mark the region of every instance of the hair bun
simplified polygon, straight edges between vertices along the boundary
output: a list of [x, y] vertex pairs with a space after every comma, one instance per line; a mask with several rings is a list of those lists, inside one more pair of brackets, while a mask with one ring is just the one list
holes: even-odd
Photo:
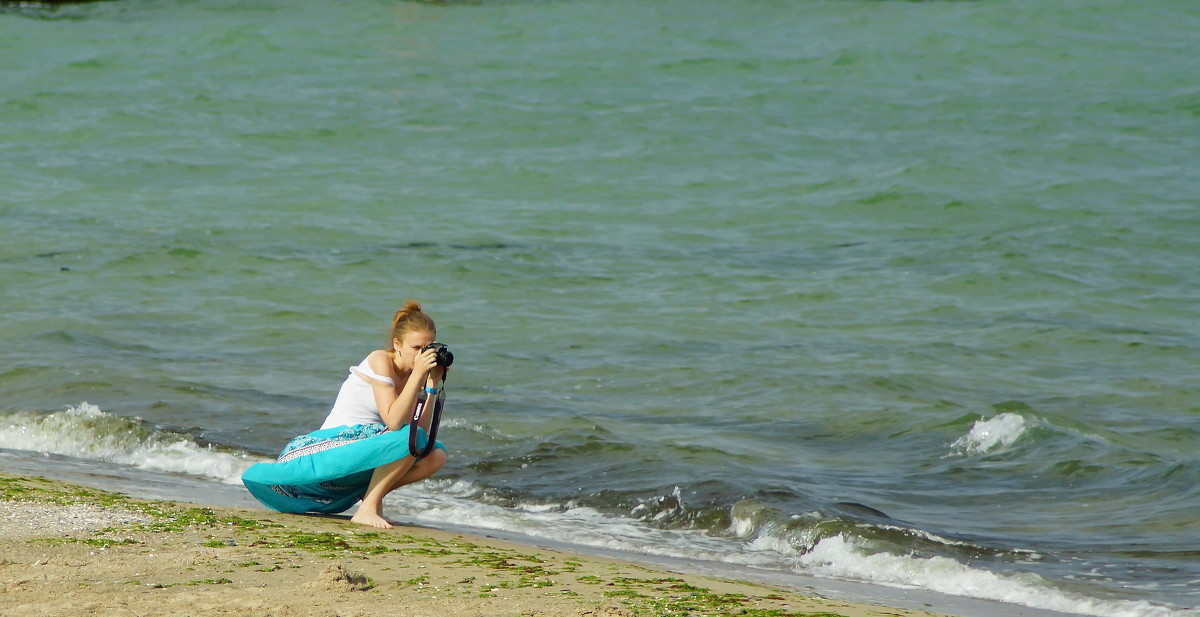
[[433, 320], [422, 311], [419, 303], [413, 299], [408, 299], [400, 310], [395, 313], [392, 321], [391, 340], [402, 340], [405, 333], [416, 330], [423, 330], [435, 335], [436, 329]]
[[414, 299], [408, 299], [400, 310], [396, 312], [397, 317], [406, 316], [414, 313], [421, 312], [421, 305]]

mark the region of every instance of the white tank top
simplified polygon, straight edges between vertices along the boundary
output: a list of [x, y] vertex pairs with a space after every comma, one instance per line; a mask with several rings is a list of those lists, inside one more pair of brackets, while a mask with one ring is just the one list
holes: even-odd
[[359, 375], [395, 386], [392, 378], [376, 374], [370, 367], [367, 358], [358, 365], [350, 368], [348, 377], [342, 384], [337, 397], [331, 410], [321, 427], [323, 429], [341, 426], [349, 426], [383, 422], [374, 397], [373, 386], [359, 377]]

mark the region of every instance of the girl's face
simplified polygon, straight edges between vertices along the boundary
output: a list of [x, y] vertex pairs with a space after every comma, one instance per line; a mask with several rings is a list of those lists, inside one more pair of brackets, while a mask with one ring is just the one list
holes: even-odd
[[397, 355], [397, 364], [402, 367], [411, 368], [415, 357], [423, 348], [434, 342], [435, 338], [433, 332], [423, 331], [410, 331], [405, 333], [403, 339], [393, 339], [394, 348]]

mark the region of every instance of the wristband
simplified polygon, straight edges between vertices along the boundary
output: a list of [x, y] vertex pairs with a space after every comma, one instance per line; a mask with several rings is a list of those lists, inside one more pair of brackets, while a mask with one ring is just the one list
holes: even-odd
[[436, 394], [440, 393], [440, 389], [436, 388], [431, 388], [427, 386], [427, 387], [424, 388], [424, 391], [429, 394]]

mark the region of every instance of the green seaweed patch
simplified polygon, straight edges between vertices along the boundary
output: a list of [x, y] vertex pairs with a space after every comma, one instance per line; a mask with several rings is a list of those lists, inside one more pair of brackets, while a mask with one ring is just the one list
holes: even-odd
[[645, 598], [650, 597], [631, 589], [621, 589], [623, 590], [612, 591], [608, 591], [603, 594], [607, 597], [614, 597], [637, 598]]
[[[539, 564], [546, 563], [540, 556], [522, 554], [510, 551], [477, 550], [463, 556], [452, 563], [478, 568], [492, 570], [488, 577], [508, 577], [508, 579], [487, 583], [485, 593], [495, 591], [499, 588], [510, 589], [529, 587], [539, 588], [557, 585], [551, 578], [561, 573]], [[531, 563], [517, 563], [522, 561]]]
[[399, 552], [410, 555], [436, 557], [454, 555], [458, 552], [445, 548], [434, 548], [421, 546], [423, 547], [410, 547], [391, 549]]
[[353, 546], [341, 536], [330, 532], [321, 532], [316, 534], [304, 533], [296, 533], [289, 536], [287, 547], [292, 548], [302, 548], [316, 552], [330, 550], [351, 550]]
[[670, 583], [667, 587], [670, 591], [681, 592], [704, 593], [710, 592], [707, 588], [697, 587], [678, 579], [661, 579], [658, 583]]
[[379, 544], [367, 544], [355, 542], [353, 537], [344, 536], [330, 532], [323, 532], [315, 533], [295, 531], [277, 533], [274, 537], [261, 537], [250, 544], [255, 547], [299, 549], [329, 557], [344, 557], [347, 552], [361, 556], [376, 555], [395, 550]]
[[[754, 598], [738, 593], [715, 593], [706, 588], [694, 586], [680, 579], [671, 578], [645, 579], [626, 577], [616, 577], [606, 585], [618, 588], [604, 593], [606, 597], [619, 600], [637, 615], [667, 615], [716, 616], [735, 615], [747, 617], [843, 617], [834, 613], [792, 613], [779, 608], [761, 608], [750, 606]], [[777, 601], [786, 600], [781, 596], [774, 594], [757, 599]], [[593, 584], [597, 581], [596, 577], [580, 577], [580, 581]]]
[[[510, 582], [500, 583], [494, 586], [507, 588], [530, 587], [547, 587], [555, 584], [550, 578], [560, 573], [537, 564], [546, 563], [541, 558], [535, 555], [505, 554], [494, 551], [479, 551], [471, 555], [458, 559], [454, 563], [494, 570], [498, 573], [514, 575], [517, 580]], [[529, 565], [517, 563], [513, 560], [531, 561], [534, 565]]]
[[279, 525], [265, 521], [232, 515], [220, 515], [211, 508], [203, 507], [193, 507], [180, 509], [172, 508], [151, 510], [144, 512], [155, 517], [156, 521], [143, 525], [144, 529], [155, 532], [180, 531], [187, 528], [208, 527], [230, 527], [243, 530], [258, 530]]
[[535, 564], [547, 563], [537, 555], [522, 555], [511, 551], [505, 552], [497, 550], [480, 550], [474, 552], [472, 557], [458, 562], [501, 570], [521, 570], [530, 571], [534, 570], [545, 571], [542, 566], [528, 566], [516, 564], [513, 560], [525, 561]]
[[433, 557], [438, 557], [461, 554], [462, 550], [474, 548], [476, 545], [452, 542], [448, 545], [430, 538], [422, 538], [406, 534], [398, 537], [393, 537], [395, 543], [401, 545], [392, 550], [409, 555]]
[[403, 581], [399, 582], [404, 585], [415, 586], [429, 585], [430, 581], [428, 575], [422, 575]]
[[115, 546], [133, 545], [140, 544], [137, 540], [130, 538], [113, 539], [104, 537], [80, 538], [66, 537], [68, 538], [50, 538], [33, 540], [33, 542], [42, 542], [54, 546], [59, 546], [67, 544], [80, 544], [97, 547], [105, 549]]
[[28, 498], [35, 493], [35, 489], [16, 482], [15, 478], [0, 478], [0, 497], [8, 501], [28, 501]]
[[92, 489], [76, 485], [56, 483], [43, 478], [6, 477], [0, 480], [0, 499], [11, 501], [44, 503], [55, 505], [94, 505], [106, 508], [123, 509], [129, 511], [142, 512], [146, 510], [145, 502], [141, 502], [122, 494]]
[[204, 579], [186, 582], [186, 585], [190, 586], [205, 585], [233, 584], [233, 581], [227, 578], [218, 578], [216, 579]]

